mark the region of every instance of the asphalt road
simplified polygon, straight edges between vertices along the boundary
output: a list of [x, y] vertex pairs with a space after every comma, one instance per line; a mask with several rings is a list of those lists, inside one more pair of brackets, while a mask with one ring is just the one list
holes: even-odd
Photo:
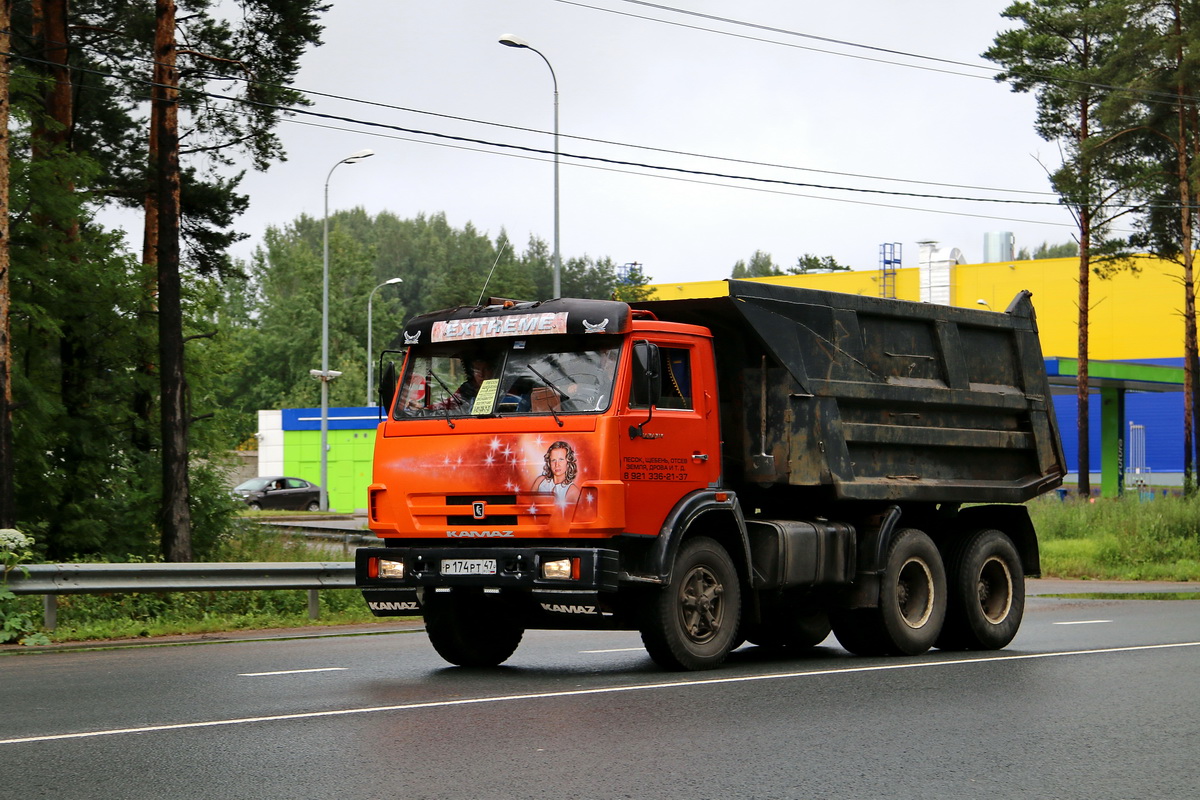
[[[510, 662], [498, 670], [463, 670], [440, 662], [418, 628], [377, 635], [252, 640], [189, 646], [134, 647], [0, 656], [0, 798], [844, 798], [1196, 798], [1200, 787], [1200, 601], [1034, 599], [1016, 641], [1004, 651], [984, 654], [940, 653], [905, 659], [855, 658], [841, 650], [832, 637], [810, 652], [784, 657], [744, 646], [718, 671], [674, 675], [654, 668], [633, 633], [531, 632]], [[1038, 581], [1038, 593], [1056, 588]]]

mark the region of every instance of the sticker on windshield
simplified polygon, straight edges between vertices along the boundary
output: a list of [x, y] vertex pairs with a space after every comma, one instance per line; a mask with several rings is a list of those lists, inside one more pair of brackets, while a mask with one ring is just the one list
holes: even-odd
[[494, 378], [485, 380], [480, 384], [471, 409], [471, 415], [482, 415], [491, 414], [495, 405], [499, 383], [499, 379]]

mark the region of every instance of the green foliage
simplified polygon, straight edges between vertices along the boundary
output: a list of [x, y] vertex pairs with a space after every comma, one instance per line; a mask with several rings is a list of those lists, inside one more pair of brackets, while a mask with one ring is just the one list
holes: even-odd
[[[17, 516], [54, 561], [82, 555], [113, 557], [157, 552], [161, 485], [154, 271], [126, 248], [123, 236], [96, 225], [97, 212], [112, 205], [141, 209], [150, 184], [145, 91], [151, 72], [155, 11], [152, 3], [105, 0], [75, 0], [46, 7], [67, 10], [70, 39], [53, 45], [73, 69], [70, 113], [49, 119], [45, 95], [53, 83], [34, 16], [35, 4], [13, 3], [13, 67], [11, 77], [10, 173], [11, 259], [15, 500]], [[190, 476], [194, 539], [204, 548], [227, 528], [231, 513], [212, 455], [229, 448], [235, 428], [215, 392], [235, 357], [217, 301], [224, 299], [212, 281], [230, 272], [226, 249], [238, 236], [231, 227], [248, 200], [236, 191], [242, 175], [229, 170], [239, 149], [260, 169], [281, 152], [272, 130], [287, 106], [306, 102], [290, 85], [303, 50], [319, 42], [318, 15], [326, 8], [315, 0], [187, 0], [177, 20], [182, 90], [179, 104], [184, 164], [181, 190], [187, 385], [192, 421]], [[212, 93], [253, 102], [213, 102]], [[231, 70], [230, 78], [213, 74], [216, 69]]]
[[1079, 254], [1078, 244], [1074, 242], [1069, 242], [1052, 245], [1045, 241], [1031, 252], [1026, 248], [1021, 248], [1016, 256], [1016, 260], [1044, 259], [1072, 257]]
[[816, 272], [849, 271], [851, 267], [838, 263], [831, 255], [823, 257], [808, 253], [797, 258], [796, 265], [784, 271], [775, 264], [771, 255], [761, 250], [756, 250], [748, 263], [741, 259], [736, 262], [731, 273], [731, 278], [740, 279], [805, 274]]
[[1028, 504], [1042, 548], [1043, 574], [1059, 577], [1085, 577], [1098, 579], [1147, 580], [1200, 580], [1200, 499], [1167, 496], [1144, 502], [1128, 499], [1094, 501], [1044, 499]]
[[613, 298], [624, 302], [631, 303], [650, 299], [652, 291], [647, 284], [652, 280], [644, 274], [641, 263], [626, 264], [627, 270], [624, 280], [620, 281], [614, 290]]
[[780, 276], [786, 274], [775, 265], [770, 254], [760, 250], [756, 250], [749, 263], [739, 259], [735, 264], [731, 273], [731, 277], [737, 279]]
[[838, 263], [832, 256], [819, 257], [814, 254], [807, 253], [797, 259], [796, 265], [788, 270], [790, 274], [806, 274], [817, 272], [849, 271], [852, 267]]
[[49, 644], [48, 638], [38, 631], [39, 625], [36, 619], [36, 612], [31, 612], [6, 585], [8, 576], [13, 570], [24, 571], [23, 564], [33, 558], [33, 539], [14, 529], [0, 529], [0, 643], [15, 642], [26, 645]]
[[[1041, 138], [1058, 144], [1063, 156], [1062, 165], [1044, 165], [1052, 188], [1075, 215], [1084, 256], [1091, 259], [1093, 251], [1109, 253], [1120, 247], [1107, 239], [1111, 223], [1128, 213], [1128, 204], [1145, 178], [1133, 139], [1118, 128], [1102, 125], [1105, 108], [1119, 83], [1120, 64], [1129, 55], [1126, 35], [1135, 12], [1126, 0], [1032, 0], [1012, 3], [1001, 16], [1017, 24], [999, 33], [983, 56], [1003, 67], [995, 79], [1009, 83], [1013, 91], [1034, 93], [1038, 103], [1034, 127]], [[1081, 252], [1071, 243], [1051, 247], [1044, 243], [1031, 257], [1036, 258], [1067, 257]], [[1019, 258], [1030, 258], [1029, 251], [1022, 249]]]

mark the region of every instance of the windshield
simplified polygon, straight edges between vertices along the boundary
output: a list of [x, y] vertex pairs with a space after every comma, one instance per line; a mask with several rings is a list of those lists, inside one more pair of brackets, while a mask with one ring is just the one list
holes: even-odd
[[500, 339], [410, 348], [405, 374], [400, 384], [394, 419], [435, 416], [552, 415], [606, 410], [611, 401], [620, 341], [617, 337], [585, 336], [542, 336], [529, 339]]
[[236, 492], [244, 492], [261, 491], [268, 484], [269, 479], [260, 477], [248, 480], [240, 484], [232, 490]]

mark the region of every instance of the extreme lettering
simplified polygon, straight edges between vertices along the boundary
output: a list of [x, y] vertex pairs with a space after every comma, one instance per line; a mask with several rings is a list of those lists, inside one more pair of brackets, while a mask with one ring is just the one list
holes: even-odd
[[555, 334], [566, 333], [568, 312], [545, 312], [543, 313], [517, 314], [483, 319], [447, 320], [434, 322], [432, 329], [432, 342], [448, 342], [508, 336]]

